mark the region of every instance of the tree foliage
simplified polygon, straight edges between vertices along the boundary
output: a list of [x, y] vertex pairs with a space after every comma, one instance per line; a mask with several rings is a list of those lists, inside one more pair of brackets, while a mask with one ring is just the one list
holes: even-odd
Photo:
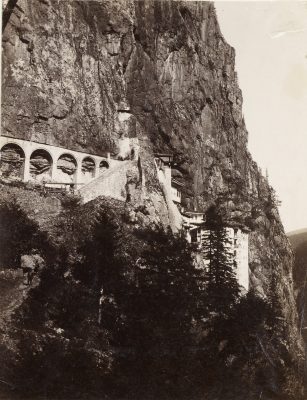
[[[183, 237], [162, 230], [136, 229], [123, 223], [124, 218], [120, 210], [102, 206], [88, 218], [74, 210], [75, 218], [62, 246], [54, 256], [54, 260], [42, 273], [40, 284], [30, 292], [27, 299], [15, 315], [14, 324], [15, 339], [18, 345], [17, 359], [13, 361], [8, 380], [13, 383], [19, 395], [33, 399], [118, 399], [135, 400], [148, 399], [171, 400], [199, 399], [237, 400], [269, 398], [272, 393], [286, 393], [282, 383], [284, 370], [278, 360], [278, 354], [267, 347], [267, 343], [276, 344], [283, 339], [280, 335], [274, 342], [275, 334], [272, 324], [278, 320], [277, 298], [266, 301], [252, 292], [238, 297], [239, 290], [227, 250], [227, 240], [221, 218], [214, 212], [207, 220], [215, 236], [211, 238], [212, 248], [204, 247], [204, 252], [211, 252], [211, 270], [199, 268], [194, 261], [193, 251]], [[75, 249], [72, 255], [67, 243], [73, 242]]]
[[211, 207], [207, 212], [206, 217], [206, 230], [203, 235], [202, 242], [202, 254], [206, 261], [207, 279], [208, 307], [211, 312], [225, 312], [234, 305], [238, 298], [240, 290], [236, 277], [236, 273], [233, 255], [230, 249], [230, 243], [227, 231], [221, 216], [215, 207]]
[[134, 278], [129, 284], [125, 293], [119, 297], [119, 305], [125, 316], [125, 322], [121, 328], [122, 335], [117, 344], [132, 350], [122, 360], [119, 366], [119, 372], [124, 380], [123, 387], [126, 393], [128, 387], [130, 398], [184, 398], [195, 393], [195, 354], [193, 328], [203, 315], [205, 296], [202, 271], [195, 267], [190, 249], [183, 237], [173, 237], [171, 233], [160, 231], [142, 232], [142, 238], [145, 243], [144, 248], [135, 264]]
[[49, 255], [50, 247], [46, 234], [40, 231], [38, 224], [33, 220], [29, 218], [25, 212], [16, 201], [6, 201], [0, 204], [0, 266], [6, 268], [19, 267], [21, 255], [29, 253], [33, 248], [40, 249], [45, 256]]

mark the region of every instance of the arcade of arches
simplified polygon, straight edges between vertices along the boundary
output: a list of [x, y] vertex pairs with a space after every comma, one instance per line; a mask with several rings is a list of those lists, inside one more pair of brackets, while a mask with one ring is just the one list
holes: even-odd
[[83, 185], [98, 177], [102, 173], [106, 171], [114, 160], [111, 160], [109, 154], [105, 157], [68, 150], [60, 147], [1, 136], [0, 139], [0, 175], [4, 178], [11, 180], [29, 181], [50, 183], [57, 184], [66, 184]]

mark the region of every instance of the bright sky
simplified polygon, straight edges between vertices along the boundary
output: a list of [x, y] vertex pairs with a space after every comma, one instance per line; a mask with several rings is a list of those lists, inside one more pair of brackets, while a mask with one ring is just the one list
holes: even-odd
[[236, 66], [240, 87], [243, 93], [243, 111], [247, 128], [249, 132], [249, 149], [254, 159], [263, 170], [268, 169], [270, 183], [275, 189], [281, 202], [280, 212], [286, 231], [307, 227], [307, 1], [246, 1], [242, 2], [228, 1], [219, 1], [215, 3], [221, 30], [227, 42], [236, 49]]

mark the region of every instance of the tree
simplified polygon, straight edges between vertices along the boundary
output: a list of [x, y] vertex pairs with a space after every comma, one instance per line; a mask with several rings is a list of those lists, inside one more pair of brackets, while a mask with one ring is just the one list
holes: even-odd
[[112, 210], [101, 207], [94, 219], [94, 222], [88, 231], [78, 238], [77, 250], [80, 255], [80, 261], [74, 264], [73, 269], [73, 273], [76, 278], [80, 280], [89, 287], [99, 292], [102, 286], [108, 292], [115, 289], [121, 278], [121, 271], [125, 263], [118, 263], [115, 254], [116, 250], [121, 246], [119, 244], [121, 235], [120, 231], [120, 227], [116, 213]]
[[202, 364], [205, 388], [205, 392], [209, 398], [230, 399], [258, 399], [262, 390], [258, 391], [259, 387], [255, 384], [256, 376], [266, 363], [262, 348], [259, 343], [263, 338], [268, 311], [268, 303], [251, 291], [240, 297], [235, 305], [225, 313], [214, 316], [210, 321], [209, 327], [206, 334], [201, 341], [199, 356]]
[[53, 265], [43, 271], [39, 285], [30, 291], [25, 302], [19, 308], [14, 316], [14, 328], [13, 335], [17, 349], [8, 378], [15, 388], [16, 393], [24, 399], [71, 399], [104, 398], [103, 394], [107, 392], [108, 377], [112, 363], [112, 352], [109, 345], [109, 339], [110, 335], [107, 329], [97, 324], [98, 303], [97, 293], [74, 279], [68, 272], [66, 265]]
[[196, 323], [204, 314], [204, 297], [203, 272], [194, 265], [191, 250], [184, 237], [174, 237], [171, 232], [146, 230], [139, 234], [144, 242], [144, 246], [139, 257], [135, 261], [135, 270], [134, 279], [116, 300], [125, 317], [125, 321], [120, 329], [122, 333], [118, 343], [123, 348], [131, 349], [127, 354], [121, 354], [118, 369], [118, 375], [122, 380], [122, 392], [119, 397], [125, 393], [129, 398], [138, 399], [151, 398], [156, 399], [193, 397], [198, 386], [194, 384], [198, 372], [196, 367], [195, 336], [193, 332]]
[[72, 231], [74, 227], [74, 223], [75, 219], [74, 216], [80, 207], [82, 200], [80, 196], [80, 195], [73, 194], [69, 193], [65, 193], [61, 200], [61, 204], [63, 209], [61, 215], [62, 218], [65, 225], [66, 230]]
[[212, 312], [225, 313], [231, 306], [235, 304], [238, 299], [240, 291], [238, 283], [236, 278], [235, 265], [232, 253], [229, 246], [230, 242], [226, 228], [223, 223], [221, 215], [217, 211], [215, 207], [211, 207], [206, 214], [206, 229], [202, 238], [202, 252], [206, 266], [208, 309]]
[[[238, 298], [234, 278], [229, 269], [227, 247], [221, 247], [216, 235], [212, 240], [212, 274], [195, 266], [191, 248], [184, 238], [162, 230], [136, 229], [134, 225], [124, 223], [123, 206], [111, 207], [105, 200], [95, 208], [77, 210], [78, 220], [74, 221], [72, 232], [63, 232], [63, 240], [69, 244], [73, 233], [76, 250], [73, 257], [66, 245], [62, 253], [54, 254], [55, 261], [42, 271], [39, 285], [31, 290], [23, 303], [15, 313], [12, 322], [12, 335], [17, 351], [12, 357], [12, 367], [8, 365], [8, 357], [6, 353], [2, 378], [16, 388], [15, 395], [31, 399], [99, 399], [145, 400], [194, 399], [259, 399], [265, 385], [268, 394], [275, 380], [269, 375], [272, 352], [267, 352], [267, 304], [252, 293]], [[219, 216], [213, 213], [214, 219], [207, 218], [208, 226], [218, 231], [223, 225]], [[105, 300], [100, 308], [100, 290], [103, 285]], [[226, 236], [220, 235], [221, 240], [226, 244]], [[228, 293], [227, 284], [234, 285]], [[220, 293], [216, 298], [214, 290]]]

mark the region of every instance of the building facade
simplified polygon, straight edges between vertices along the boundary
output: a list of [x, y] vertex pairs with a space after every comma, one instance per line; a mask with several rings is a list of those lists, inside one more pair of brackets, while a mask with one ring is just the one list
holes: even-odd
[[[171, 154], [155, 154], [155, 160], [158, 171], [158, 177], [162, 185], [168, 185], [168, 190], [171, 194], [172, 201], [175, 203], [180, 211], [182, 218], [182, 229], [184, 229], [186, 236], [188, 242], [195, 244], [196, 249], [201, 253], [203, 238], [207, 231], [205, 221], [204, 213], [184, 210], [181, 204], [182, 195], [180, 190], [183, 186], [181, 183], [172, 178], [172, 171], [173, 159]], [[248, 244], [248, 233], [244, 232], [238, 228], [227, 227], [226, 230], [229, 243], [228, 245], [234, 268], [235, 268], [238, 282], [246, 291], [249, 287], [249, 264], [248, 253], [249, 249]], [[205, 266], [207, 260], [203, 259], [204, 264]]]

